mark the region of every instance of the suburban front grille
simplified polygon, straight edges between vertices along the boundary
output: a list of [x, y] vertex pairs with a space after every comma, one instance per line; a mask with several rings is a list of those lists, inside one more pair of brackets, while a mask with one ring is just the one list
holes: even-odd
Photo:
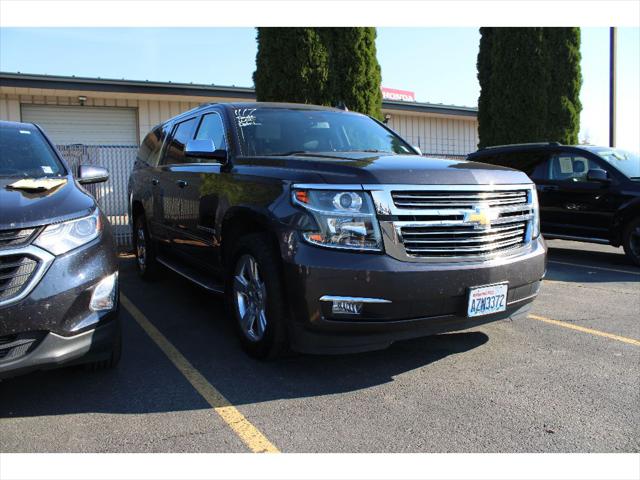
[[392, 257], [409, 261], [471, 261], [491, 259], [501, 255], [508, 255], [526, 246], [531, 241], [532, 227], [534, 216], [534, 200], [532, 188], [526, 185], [518, 186], [470, 186], [438, 186], [395, 186], [372, 191], [385, 242], [385, 249]]
[[35, 273], [38, 265], [38, 260], [23, 254], [10, 255], [0, 256], [0, 301], [7, 300], [18, 295], [21, 291], [28, 283], [31, 278]]
[[13, 247], [27, 243], [33, 235], [36, 229], [34, 228], [28, 228], [25, 229], [0, 230], [0, 248], [7, 247]]

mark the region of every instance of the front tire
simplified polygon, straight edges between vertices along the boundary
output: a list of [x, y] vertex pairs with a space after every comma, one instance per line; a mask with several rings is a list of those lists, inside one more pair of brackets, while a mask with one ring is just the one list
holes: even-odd
[[625, 228], [623, 236], [623, 246], [625, 253], [631, 262], [632, 262], [636, 265], [640, 266], [640, 216], [630, 221]]
[[156, 258], [155, 249], [153, 243], [149, 234], [145, 215], [141, 213], [135, 216], [134, 224], [133, 239], [135, 253], [137, 270], [141, 278], [145, 280], [151, 280], [157, 277], [159, 267]]
[[268, 237], [264, 235], [250, 235], [240, 239], [232, 257], [228, 271], [225, 291], [228, 309], [233, 319], [236, 331], [243, 349], [252, 357], [263, 359], [270, 359], [282, 356], [286, 349], [286, 318], [279, 264]]
[[[110, 350], [108, 356], [101, 360], [90, 362], [85, 364], [85, 370], [94, 372], [97, 371], [114, 369], [120, 362], [122, 351], [122, 325], [119, 316], [119, 305], [116, 311], [116, 318], [112, 321], [116, 322], [116, 331], [113, 337]], [[119, 301], [119, 293], [118, 295], [118, 303]]]

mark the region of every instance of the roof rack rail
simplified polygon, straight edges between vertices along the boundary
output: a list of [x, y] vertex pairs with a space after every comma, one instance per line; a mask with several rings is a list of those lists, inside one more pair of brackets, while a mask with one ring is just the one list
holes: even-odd
[[559, 146], [563, 145], [559, 142], [553, 141], [555, 142], [542, 142], [522, 143], [514, 144], [498, 145], [483, 147], [480, 150], [492, 149], [497, 148], [513, 147], [526, 146]]

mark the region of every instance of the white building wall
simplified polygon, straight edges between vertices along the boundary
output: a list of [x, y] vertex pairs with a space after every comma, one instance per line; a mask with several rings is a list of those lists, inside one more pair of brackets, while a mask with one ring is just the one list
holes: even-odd
[[[0, 120], [22, 121], [21, 104], [72, 105], [81, 105], [78, 96], [86, 96], [85, 106], [127, 107], [137, 109], [137, 125], [138, 143], [155, 126], [172, 117], [206, 102], [230, 102], [238, 99], [202, 97], [178, 97], [174, 99], [159, 99], [149, 95], [123, 94], [115, 94], [100, 92], [66, 91], [27, 89], [12, 89], [8, 87], [0, 87]], [[6, 90], [17, 90], [21, 93], [5, 93]]]
[[407, 112], [384, 110], [391, 115], [388, 126], [413, 145], [417, 146], [426, 154], [449, 155], [465, 155], [476, 150], [478, 142], [477, 127], [477, 120], [473, 117], [459, 117], [430, 114], [414, 114]]

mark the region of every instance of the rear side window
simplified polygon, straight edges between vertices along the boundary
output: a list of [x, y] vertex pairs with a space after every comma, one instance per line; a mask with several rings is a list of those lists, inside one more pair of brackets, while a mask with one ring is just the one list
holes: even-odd
[[161, 127], [157, 127], [147, 134], [140, 147], [138, 155], [138, 159], [143, 162], [150, 165], [156, 165], [162, 146], [162, 131]]
[[535, 179], [534, 173], [541, 164], [545, 163], [549, 156], [549, 152], [509, 152], [499, 154], [484, 156], [476, 161], [502, 166], [519, 170], [527, 174], [530, 178]]
[[38, 130], [34, 128], [22, 128], [13, 125], [0, 128], [0, 177], [29, 177], [34, 178], [66, 175], [66, 171], [49, 144]]
[[193, 118], [177, 124], [174, 129], [163, 163], [168, 165], [173, 164], [185, 163], [184, 149], [188, 141], [193, 138], [193, 134], [195, 123], [195, 118]]
[[597, 169], [601, 168], [597, 163], [592, 160], [579, 155], [575, 155], [570, 153], [561, 153], [553, 156], [545, 165], [546, 167], [539, 172], [542, 178], [554, 181], [581, 182], [586, 182], [588, 171], [592, 169]]
[[213, 141], [214, 145], [217, 150], [224, 150], [227, 148], [224, 130], [224, 125], [222, 119], [218, 113], [211, 113], [203, 116], [195, 138], [199, 140], [211, 139]]

